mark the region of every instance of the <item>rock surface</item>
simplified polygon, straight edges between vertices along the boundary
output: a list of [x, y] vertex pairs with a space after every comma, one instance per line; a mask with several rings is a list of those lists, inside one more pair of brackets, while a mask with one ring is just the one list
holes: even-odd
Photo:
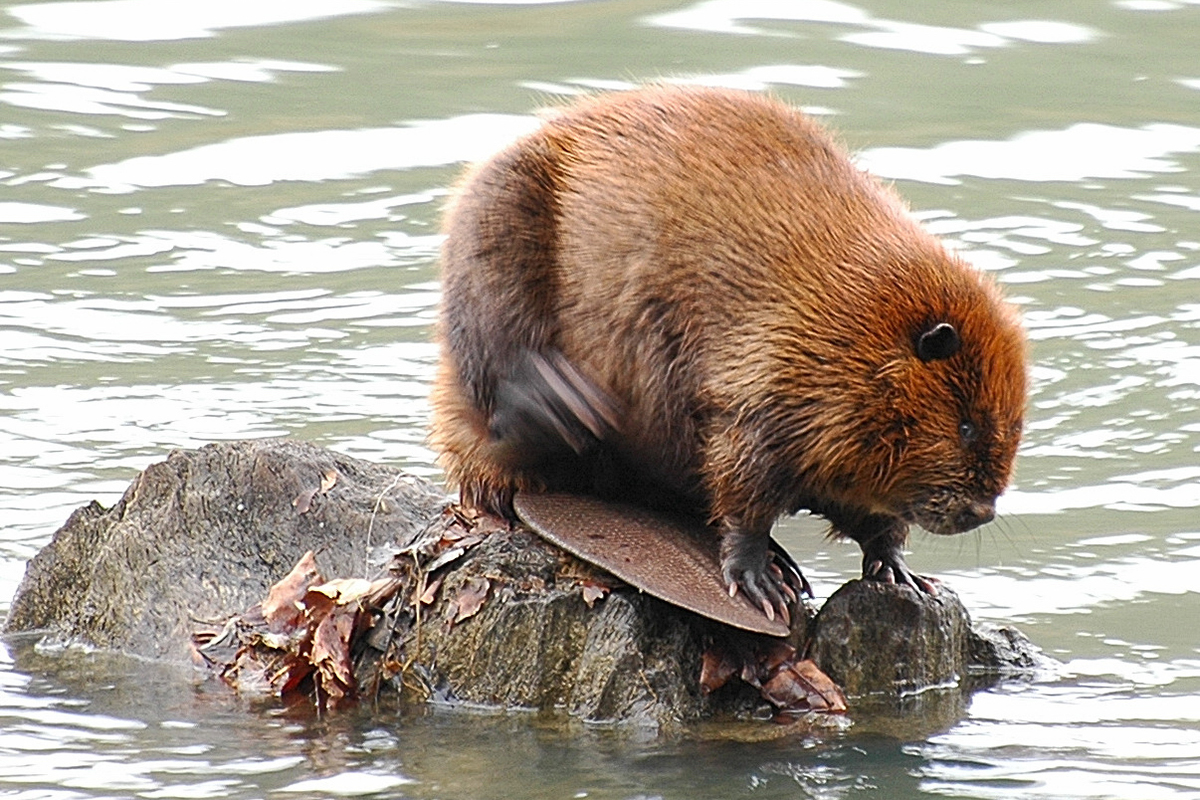
[[[164, 660], [194, 659], [193, 637], [257, 606], [309, 549], [326, 578], [391, 576], [389, 598], [369, 612], [370, 627], [352, 653], [360, 692], [392, 691], [421, 703], [430, 699], [508, 708], [559, 709], [585, 721], [630, 723], [666, 728], [722, 716], [761, 717], [767, 704], [753, 686], [735, 678], [706, 693], [700, 672], [714, 652], [739, 654], [735, 673], [756, 683], [752, 661], [778, 651], [782, 640], [736, 631], [634, 590], [523, 529], [465, 525], [442, 492], [418, 478], [299, 442], [264, 440], [210, 445], [195, 451], [176, 451], [138, 476], [118, 503], [108, 510], [94, 503], [77, 510], [29, 565], [7, 621], [6, 631], [41, 631], [46, 642], [83, 644]], [[966, 611], [947, 587], [934, 599], [903, 588], [856, 580], [833, 595], [810, 632], [806, 615], [796, 615], [791, 640], [800, 648], [812, 636], [809, 653], [851, 695], [897, 696], [923, 687], [961, 684], [967, 674], [1027, 671], [1042, 663], [1035, 649], [1016, 631], [973, 632]]]
[[[367, 568], [368, 552], [373, 546], [414, 537], [449, 504], [444, 494], [425, 482], [392, 469], [349, 458], [301, 442], [268, 440], [214, 444], [194, 451], [177, 451], [140, 473], [116, 504], [107, 510], [95, 502], [76, 510], [47, 546], [30, 561], [6, 622], [7, 631], [44, 630], [49, 642], [84, 644], [139, 656], [182, 661], [188, 659], [194, 621], [220, 619], [251, 606], [311, 548], [330, 575], [361, 576]], [[339, 476], [335, 484], [321, 494], [323, 476], [332, 469]]]

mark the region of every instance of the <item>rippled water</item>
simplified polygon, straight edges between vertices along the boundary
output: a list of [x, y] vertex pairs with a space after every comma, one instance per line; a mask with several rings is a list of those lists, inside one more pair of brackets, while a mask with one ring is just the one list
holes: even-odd
[[[1002, 519], [978, 533], [947, 539], [915, 535], [911, 563], [952, 583], [977, 618], [1014, 622], [1064, 665], [1057, 672], [976, 693], [963, 719], [931, 730], [916, 721], [893, 737], [855, 731], [816, 739], [750, 744], [655, 740], [544, 725], [535, 719], [435, 711], [414, 720], [371, 707], [316, 718], [304, 709], [250, 705], [174, 670], [86, 653], [36, 653], [22, 640], [0, 646], [0, 796], [13, 798], [345, 796], [482, 797], [783, 797], [1200, 798], [1200, 283], [1200, 5], [1193, 0], [919, 5], [876, 0], [699, 0], [695, 2], [409, 3], [380, 0], [94, 0], [0, 5], [0, 608], [6, 608], [28, 559], [79, 504], [115, 501], [134, 474], [172, 450], [220, 439], [289, 435], [436, 475], [423, 441], [437, 283], [438, 209], [460, 167], [537, 125], [534, 110], [576, 93], [660, 78], [770, 90], [826, 119], [872, 170], [894, 181], [928, 225], [1001, 281], [1022, 307], [1033, 344], [1033, 394], [1016, 487], [1002, 500]], [[857, 571], [857, 548], [822, 541], [816, 521], [793, 520], [780, 532], [824, 596]]]

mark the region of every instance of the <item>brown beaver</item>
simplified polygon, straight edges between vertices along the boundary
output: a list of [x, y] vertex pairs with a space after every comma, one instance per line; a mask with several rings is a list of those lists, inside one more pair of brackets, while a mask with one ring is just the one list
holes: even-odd
[[797, 584], [772, 563], [768, 534], [777, 517], [807, 508], [831, 521], [831, 535], [853, 538], [863, 549], [864, 576], [934, 590], [909, 570], [901, 553], [911, 522], [938, 534], [961, 533], [993, 519], [995, 499], [1008, 482], [1021, 432], [1026, 386], [1025, 345], [1020, 323], [991, 280], [950, 253], [913, 220], [896, 194], [856, 168], [819, 124], [765, 96], [728, 90], [660, 86], [584, 99], [469, 173], [445, 221], [439, 370], [432, 396], [432, 441], [464, 504], [511, 516], [514, 491], [551, 489], [595, 493], [703, 514], [720, 532], [723, 576], [732, 594], [740, 588], [769, 615], [786, 612]]

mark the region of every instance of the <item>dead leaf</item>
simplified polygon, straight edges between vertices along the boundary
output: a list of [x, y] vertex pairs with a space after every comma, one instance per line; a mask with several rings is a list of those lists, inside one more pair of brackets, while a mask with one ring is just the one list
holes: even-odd
[[316, 564], [313, 552], [308, 550], [285, 577], [271, 587], [266, 598], [261, 605], [261, 612], [270, 630], [277, 633], [294, 626], [300, 621], [303, 611], [298, 602], [304, 597], [310, 586], [323, 581]]
[[581, 582], [583, 600], [589, 608], [593, 608], [596, 601], [604, 598], [611, 590], [611, 586], [593, 581], [586, 580]]
[[317, 626], [313, 636], [313, 643], [310, 661], [317, 669], [320, 686], [331, 698], [339, 698], [354, 691], [354, 680], [350, 652], [351, 639], [358, 610], [343, 604], [324, 617]]
[[314, 488], [303, 490], [293, 499], [292, 504], [299, 514], [308, 513], [311, 509], [313, 500], [317, 494], [326, 494], [336, 483], [339, 475], [335, 469], [329, 468], [322, 473], [318, 486]]
[[429, 605], [433, 603], [436, 598], [437, 592], [444, 580], [444, 576], [439, 576], [430, 581], [424, 591], [418, 599], [418, 603], [422, 605]]
[[405, 583], [401, 579], [394, 577], [382, 577], [372, 582], [370, 590], [363, 599], [363, 604], [368, 608], [378, 609], [387, 603]]
[[485, 602], [491, 585], [489, 579], [482, 577], [473, 577], [461, 586], [455, 599], [450, 608], [453, 612], [451, 623], [456, 624], [477, 614]]
[[346, 605], [357, 601], [371, 592], [373, 586], [372, 582], [365, 579], [355, 578], [351, 579], [335, 579], [310, 588], [309, 593], [315, 592], [323, 594], [330, 598], [335, 605]]
[[480, 515], [474, 520], [471, 529], [471, 533], [482, 537], [494, 532], [501, 531], [506, 531], [510, 529], [508, 521], [500, 517], [485, 513]]
[[304, 613], [304, 625], [314, 629], [333, 609], [336, 605], [335, 598], [329, 594], [311, 588], [305, 594], [300, 603]]
[[762, 687], [762, 683], [760, 677], [760, 671], [755, 663], [747, 661], [742, 663], [739, 677], [746, 683], [761, 691]]
[[794, 661], [796, 654], [796, 648], [784, 641], [776, 639], [771, 639], [766, 647], [758, 649], [758, 661], [762, 669], [767, 672], [773, 671], [786, 662]]
[[427, 572], [433, 572], [463, 556], [466, 551], [466, 547], [456, 546], [443, 552], [430, 562], [425, 568]]
[[703, 653], [701, 674], [699, 682], [701, 692], [706, 695], [719, 689], [737, 672], [738, 666], [736, 661], [725, 648], [709, 648]]
[[468, 549], [482, 542], [484, 537], [472, 533], [463, 537], [458, 540], [458, 546], [464, 548]]
[[457, 526], [449, 526], [444, 530], [442, 535], [441, 544], [450, 544], [458, 542], [468, 535], [465, 529]]
[[785, 713], [801, 713], [812, 711], [831, 713], [844, 713], [846, 709], [846, 699], [840, 688], [809, 659], [788, 663], [778, 670], [762, 687], [763, 697]]
[[293, 653], [249, 646], [241, 649], [232, 663], [228, 664], [221, 674], [223, 680], [242, 695], [263, 696], [270, 695], [281, 696], [297, 687], [313, 670], [312, 665], [305, 659]]
[[315, 487], [301, 492], [293, 499], [292, 504], [299, 514], [305, 514], [310, 510], [312, 501], [317, 492], [320, 487]]

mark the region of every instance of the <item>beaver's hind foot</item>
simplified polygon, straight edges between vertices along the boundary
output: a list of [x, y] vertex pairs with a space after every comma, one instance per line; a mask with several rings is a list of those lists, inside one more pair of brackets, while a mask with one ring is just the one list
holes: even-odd
[[779, 548], [767, 546], [771, 539], [742, 533], [729, 532], [722, 536], [721, 555], [722, 575], [731, 597], [735, 597], [740, 591], [771, 620], [778, 616], [790, 625], [792, 610], [801, 594], [812, 596], [811, 587], [792, 558]]

